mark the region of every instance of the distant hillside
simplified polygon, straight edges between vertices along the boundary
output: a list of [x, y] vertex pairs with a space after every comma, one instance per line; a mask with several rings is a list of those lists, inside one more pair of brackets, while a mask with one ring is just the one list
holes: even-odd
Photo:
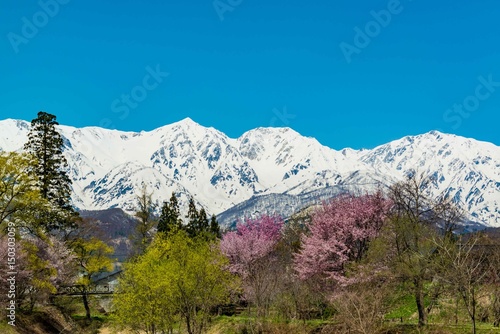
[[137, 225], [137, 220], [122, 210], [117, 208], [102, 210], [84, 210], [80, 211], [80, 215], [84, 218], [93, 220], [91, 223], [95, 226], [93, 234], [114, 248], [114, 254], [113, 256], [117, 258], [118, 262], [122, 262], [131, 254], [132, 248], [130, 237], [134, 232]]

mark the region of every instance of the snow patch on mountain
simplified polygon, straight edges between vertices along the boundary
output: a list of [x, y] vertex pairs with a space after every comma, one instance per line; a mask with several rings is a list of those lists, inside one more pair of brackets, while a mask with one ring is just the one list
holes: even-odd
[[[428, 189], [435, 195], [447, 195], [468, 213], [470, 219], [488, 226], [500, 226], [500, 148], [493, 144], [433, 131], [421, 135], [405, 137], [369, 150], [355, 150], [348, 148], [337, 151], [322, 145], [314, 138], [304, 137], [290, 128], [258, 128], [244, 133], [241, 137], [234, 139], [213, 128], [206, 128], [188, 118], [150, 131], [126, 132], [95, 127], [76, 128], [68, 126], [58, 126], [65, 143], [64, 153], [69, 163], [68, 172], [73, 182], [73, 201], [79, 209], [94, 210], [121, 208], [131, 213], [136, 206], [136, 197], [144, 188], [153, 195], [153, 200], [159, 205], [174, 192], [179, 196], [181, 207], [185, 207], [191, 196], [210, 213], [220, 214], [226, 224], [234, 222], [234, 218], [265, 211], [285, 214], [343, 191], [365, 192], [387, 187], [412, 172], [433, 177]], [[30, 122], [8, 119], [0, 122], [0, 151], [21, 151], [30, 128]]]

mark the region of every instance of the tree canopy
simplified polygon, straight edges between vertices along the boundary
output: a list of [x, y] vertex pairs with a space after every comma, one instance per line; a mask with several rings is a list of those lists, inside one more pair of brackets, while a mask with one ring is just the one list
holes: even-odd
[[55, 116], [46, 112], [40, 111], [35, 119], [32, 120], [28, 140], [24, 146], [25, 151], [29, 153], [33, 158], [33, 171], [38, 180], [38, 187], [42, 197], [50, 202], [58, 211], [54, 210], [44, 212], [45, 228], [50, 231], [59, 230], [64, 230], [75, 227], [74, 220], [76, 213], [71, 204], [71, 180], [66, 172], [68, 165], [67, 161], [63, 154], [64, 142], [62, 137], [56, 127], [58, 123]]
[[148, 333], [158, 333], [171, 330], [174, 323], [177, 319], [181, 319], [185, 324], [187, 332], [191, 334], [204, 332], [211, 316], [210, 309], [215, 306], [227, 302], [235, 278], [226, 270], [227, 260], [213, 242], [209, 242], [199, 238], [194, 239], [189, 237], [185, 231], [179, 230], [167, 236], [161, 234], [153, 242], [144, 255], [127, 264], [123, 275], [120, 279], [114, 301], [117, 322], [122, 325], [137, 330], [142, 330]]
[[367, 252], [369, 242], [378, 235], [392, 203], [383, 197], [381, 193], [373, 195], [354, 196], [350, 195], [343, 195], [335, 198], [329, 202], [325, 203], [312, 214], [312, 221], [309, 227], [310, 232], [302, 237], [302, 246], [295, 258], [296, 269], [299, 275], [303, 279], [319, 276], [338, 282], [345, 280], [345, 265], [350, 261], [360, 261]]

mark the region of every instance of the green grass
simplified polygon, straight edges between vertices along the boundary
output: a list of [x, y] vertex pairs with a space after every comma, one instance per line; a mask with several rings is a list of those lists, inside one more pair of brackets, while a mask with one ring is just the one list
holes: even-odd
[[[105, 315], [98, 315], [94, 316], [91, 316], [91, 320], [103, 323], [108, 321], [109, 319], [109, 317]], [[86, 316], [82, 314], [73, 314], [71, 317], [73, 320], [78, 321], [86, 320]]]
[[[456, 326], [450, 325], [444, 325], [432, 324], [428, 325], [421, 329], [419, 329], [417, 325], [413, 324], [399, 324], [397, 325], [388, 326], [384, 333], [387, 334], [431, 334], [468, 334], [472, 333], [472, 327], [469, 325], [460, 325]], [[500, 328], [496, 328], [491, 325], [487, 324], [481, 324], [476, 327], [478, 334], [496, 334], [500, 333]]]
[[412, 295], [407, 294], [400, 297], [394, 301], [394, 305], [392, 310], [384, 317], [387, 319], [402, 319], [406, 320], [413, 316], [417, 310], [414, 298]]
[[[420, 330], [416, 323], [395, 323], [387, 322], [383, 334], [468, 334], [472, 332], [472, 328], [470, 324], [453, 325], [431, 324]], [[221, 316], [216, 318], [213, 322], [208, 334], [216, 334], [220, 333], [229, 334], [236, 334], [251, 333], [257, 326], [257, 320], [251, 316]], [[281, 334], [282, 333], [307, 334], [325, 326], [334, 325], [330, 322], [316, 319], [304, 322], [296, 320], [287, 323], [268, 320], [262, 325], [265, 329], [265, 333]], [[481, 323], [477, 325], [477, 334], [500, 334], [500, 328], [496, 328], [489, 324]]]
[[311, 332], [315, 329], [320, 328], [332, 322], [319, 319], [305, 320], [290, 320], [286, 321], [275, 318], [267, 318], [263, 320], [244, 314], [233, 316], [218, 316], [213, 320], [209, 334], [221, 333], [228, 334], [239, 334], [255, 332], [255, 328], [261, 328], [266, 333], [307, 334]]
[[[408, 294], [402, 294], [394, 302], [392, 310], [385, 317], [385, 330], [380, 333], [389, 334], [402, 334], [406, 333], [413, 334], [427, 333], [432, 334], [467, 334], [472, 333], [472, 326], [464, 309], [459, 309], [458, 317], [459, 325], [454, 325], [455, 305], [444, 301], [434, 307], [430, 315], [428, 315], [428, 325], [421, 329], [417, 327], [418, 317], [414, 299], [412, 295]], [[335, 322], [318, 319], [304, 321], [298, 320], [285, 321], [271, 316], [260, 325], [265, 329], [264, 333], [308, 334], [319, 328], [327, 327], [330, 332], [335, 332]], [[253, 332], [259, 322], [259, 320], [245, 312], [235, 316], [220, 316], [215, 318], [212, 324], [211, 330], [208, 334], [216, 334], [220, 333], [229, 334], [240, 334]], [[477, 322], [476, 326], [478, 334], [485, 334], [489, 333], [500, 334], [500, 328], [495, 328], [491, 323], [481, 323]], [[403, 318], [403, 322], [399, 321]], [[339, 321], [342, 319], [335, 319]]]
[[5, 334], [17, 334], [17, 332], [14, 327], [8, 324], [6, 320], [2, 320], [0, 323], [0, 333]]

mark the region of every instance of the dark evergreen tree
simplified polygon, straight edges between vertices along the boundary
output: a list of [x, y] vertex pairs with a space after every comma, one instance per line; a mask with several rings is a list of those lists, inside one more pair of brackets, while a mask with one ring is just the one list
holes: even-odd
[[186, 217], [188, 221], [186, 228], [187, 232], [190, 237], [192, 237], [196, 236], [198, 231], [199, 215], [193, 198], [191, 197], [189, 201], [188, 210], [188, 212]]
[[195, 204], [193, 199], [191, 198], [189, 205], [187, 218], [189, 219], [188, 224], [186, 229], [190, 238], [199, 237], [203, 238], [207, 240], [212, 240], [216, 238], [220, 238], [221, 236], [219, 225], [214, 214], [210, 221], [207, 217], [207, 213], [203, 207], [198, 211]]
[[175, 219], [178, 224], [179, 221], [180, 213], [178, 201], [176, 196], [174, 192], [172, 192], [172, 194], [169, 201], [170, 201], [170, 206], [172, 210], [174, 215], [175, 215]]
[[170, 207], [170, 203], [165, 201], [162, 206], [157, 228], [158, 232], [168, 234], [171, 230], [172, 232], [171, 219], [172, 213]]
[[58, 123], [55, 116], [41, 111], [38, 113], [38, 117], [32, 120], [31, 125], [31, 129], [28, 135], [28, 141], [23, 148], [35, 157], [37, 161], [35, 172], [39, 179], [39, 185], [42, 196], [62, 208], [66, 208], [70, 207], [71, 181], [65, 171], [68, 165], [66, 160], [62, 152], [63, 146], [63, 139], [55, 127]]
[[209, 225], [207, 215], [205, 209], [202, 207], [198, 213], [197, 226], [197, 234], [198, 234], [210, 231], [209, 230]]
[[40, 216], [45, 216], [43, 224], [48, 231], [63, 229], [67, 229], [74, 226], [74, 220], [77, 215], [71, 204], [71, 181], [66, 172], [68, 164], [63, 154], [63, 139], [56, 127], [58, 123], [55, 116], [45, 112], [39, 111], [37, 118], [33, 119], [31, 123], [31, 129], [28, 135], [28, 140], [24, 147], [25, 150], [33, 156], [35, 160], [33, 173], [38, 177], [38, 184], [42, 196], [55, 206], [57, 210], [40, 214]]
[[214, 236], [219, 239], [222, 237], [220, 227], [215, 215], [213, 215], [211, 216], [210, 225], [210, 233]]
[[161, 210], [161, 214], [158, 223], [158, 232], [162, 232], [166, 234], [174, 230], [182, 228], [181, 222], [179, 218], [180, 214], [179, 210], [178, 201], [176, 197], [173, 191], [169, 202], [164, 202]]

